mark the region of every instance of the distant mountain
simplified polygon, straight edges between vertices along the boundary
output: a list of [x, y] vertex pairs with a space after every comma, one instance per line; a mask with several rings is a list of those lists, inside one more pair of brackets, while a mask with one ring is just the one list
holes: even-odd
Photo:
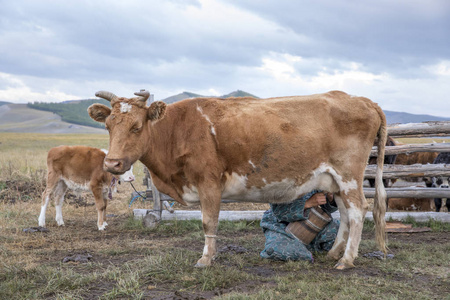
[[0, 101], [0, 106], [1, 106], [5, 104], [10, 104], [10, 102]]
[[244, 91], [238, 90], [231, 92], [231, 93], [220, 96], [207, 96], [193, 93], [189, 92], [184, 92], [167, 98], [160, 100], [168, 104], [180, 101], [186, 99], [190, 98], [205, 97], [220, 98], [241, 97], [249, 97], [258, 98], [258, 97]]
[[403, 112], [399, 112], [384, 110], [388, 124], [403, 123], [401, 124], [408, 123], [419, 123], [429, 121], [450, 121], [450, 118], [431, 116], [432, 115], [416, 114], [412, 114]]
[[182, 93], [172, 96], [169, 97], [162, 100], [160, 100], [168, 104], [177, 102], [185, 99], [192, 98], [200, 97], [204, 97], [204, 96], [197, 94], [189, 92], [182, 92]]
[[233, 92], [232, 92], [228, 94], [221, 96], [218, 98], [222, 98], [239, 97], [247, 97], [260, 98], [256, 96], [246, 92], [244, 91], [238, 90]]

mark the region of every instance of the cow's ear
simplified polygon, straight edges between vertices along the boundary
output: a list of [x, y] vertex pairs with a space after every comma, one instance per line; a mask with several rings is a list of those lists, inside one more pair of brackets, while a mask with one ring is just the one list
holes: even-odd
[[157, 121], [163, 118], [166, 110], [166, 105], [164, 102], [160, 101], [155, 101], [157, 102], [153, 102], [148, 109], [147, 115], [149, 120], [153, 122]]
[[104, 123], [106, 119], [111, 113], [111, 109], [108, 107], [102, 104], [94, 104], [87, 108], [87, 110], [89, 115], [95, 121]]

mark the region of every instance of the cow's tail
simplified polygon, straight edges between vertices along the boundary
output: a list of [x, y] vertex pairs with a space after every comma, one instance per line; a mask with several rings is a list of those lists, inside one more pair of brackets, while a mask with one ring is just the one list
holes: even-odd
[[386, 242], [387, 241], [386, 236], [385, 229], [386, 223], [385, 219], [386, 207], [386, 199], [387, 197], [385, 188], [383, 182], [383, 168], [385, 152], [385, 147], [387, 140], [387, 128], [386, 119], [385, 115], [379, 106], [375, 105], [381, 120], [381, 123], [378, 132], [378, 142], [377, 146], [378, 150], [377, 157], [377, 166], [375, 182], [375, 195], [373, 212], [373, 216], [375, 224], [376, 239], [378, 246], [385, 254], [387, 253]]

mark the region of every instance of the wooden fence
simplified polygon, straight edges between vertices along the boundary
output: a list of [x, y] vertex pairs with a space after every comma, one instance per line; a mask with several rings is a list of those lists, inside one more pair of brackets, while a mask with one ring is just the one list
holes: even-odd
[[[450, 122], [426, 122], [422, 123], [415, 123], [394, 125], [388, 126], [388, 135], [393, 138], [412, 138], [435, 137], [450, 136]], [[385, 165], [383, 169], [383, 179], [392, 179], [421, 177], [450, 176], [450, 164], [428, 164], [426, 165], [418, 164], [412, 165]], [[400, 188], [386, 188], [387, 196], [391, 198], [397, 197], [408, 198], [450, 198], [450, 189], [414, 187]], [[411, 144], [395, 146], [386, 146], [385, 155], [391, 155], [404, 153], [409, 154], [416, 152], [450, 152], [450, 143], [432, 143], [430, 144]], [[371, 179], [375, 178], [376, 170], [376, 165], [368, 165], [365, 172], [365, 179]], [[364, 188], [365, 197], [373, 198], [375, 193], [375, 188]], [[377, 154], [377, 147], [373, 147], [371, 154], [374, 158]]]
[[[450, 122], [427, 122], [423, 123], [414, 123], [388, 126], [388, 135], [394, 138], [419, 137], [430, 137], [450, 136]], [[387, 179], [413, 177], [450, 176], [450, 165], [446, 164], [432, 164], [424, 165], [416, 164], [414, 165], [385, 165], [383, 171], [383, 178]], [[386, 188], [387, 196], [391, 198], [397, 197], [408, 198], [450, 198], [450, 189], [413, 187], [401, 188], [392, 188]], [[173, 200], [169, 196], [159, 193], [152, 182], [147, 169], [146, 176], [143, 183], [147, 185], [146, 197], [153, 200], [152, 218], [148, 222], [154, 222], [161, 219], [161, 213], [164, 207], [170, 211], [167, 201]], [[405, 153], [409, 154], [415, 152], [450, 152], [450, 143], [433, 143], [429, 144], [415, 144], [396, 146], [386, 146], [385, 155], [389, 155]], [[376, 170], [376, 165], [368, 165], [365, 172], [365, 179], [375, 178]], [[375, 188], [364, 188], [364, 193], [367, 198], [373, 198], [375, 193]], [[374, 146], [370, 155], [375, 157], [378, 151]], [[222, 202], [230, 202], [229, 200], [223, 199]]]

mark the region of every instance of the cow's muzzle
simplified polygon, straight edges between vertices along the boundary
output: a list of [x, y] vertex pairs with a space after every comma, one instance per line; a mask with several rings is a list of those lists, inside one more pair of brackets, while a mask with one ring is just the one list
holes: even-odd
[[121, 175], [125, 173], [126, 171], [130, 169], [130, 167], [126, 160], [122, 159], [113, 159], [105, 158], [104, 163], [104, 169], [109, 172], [116, 175]]

